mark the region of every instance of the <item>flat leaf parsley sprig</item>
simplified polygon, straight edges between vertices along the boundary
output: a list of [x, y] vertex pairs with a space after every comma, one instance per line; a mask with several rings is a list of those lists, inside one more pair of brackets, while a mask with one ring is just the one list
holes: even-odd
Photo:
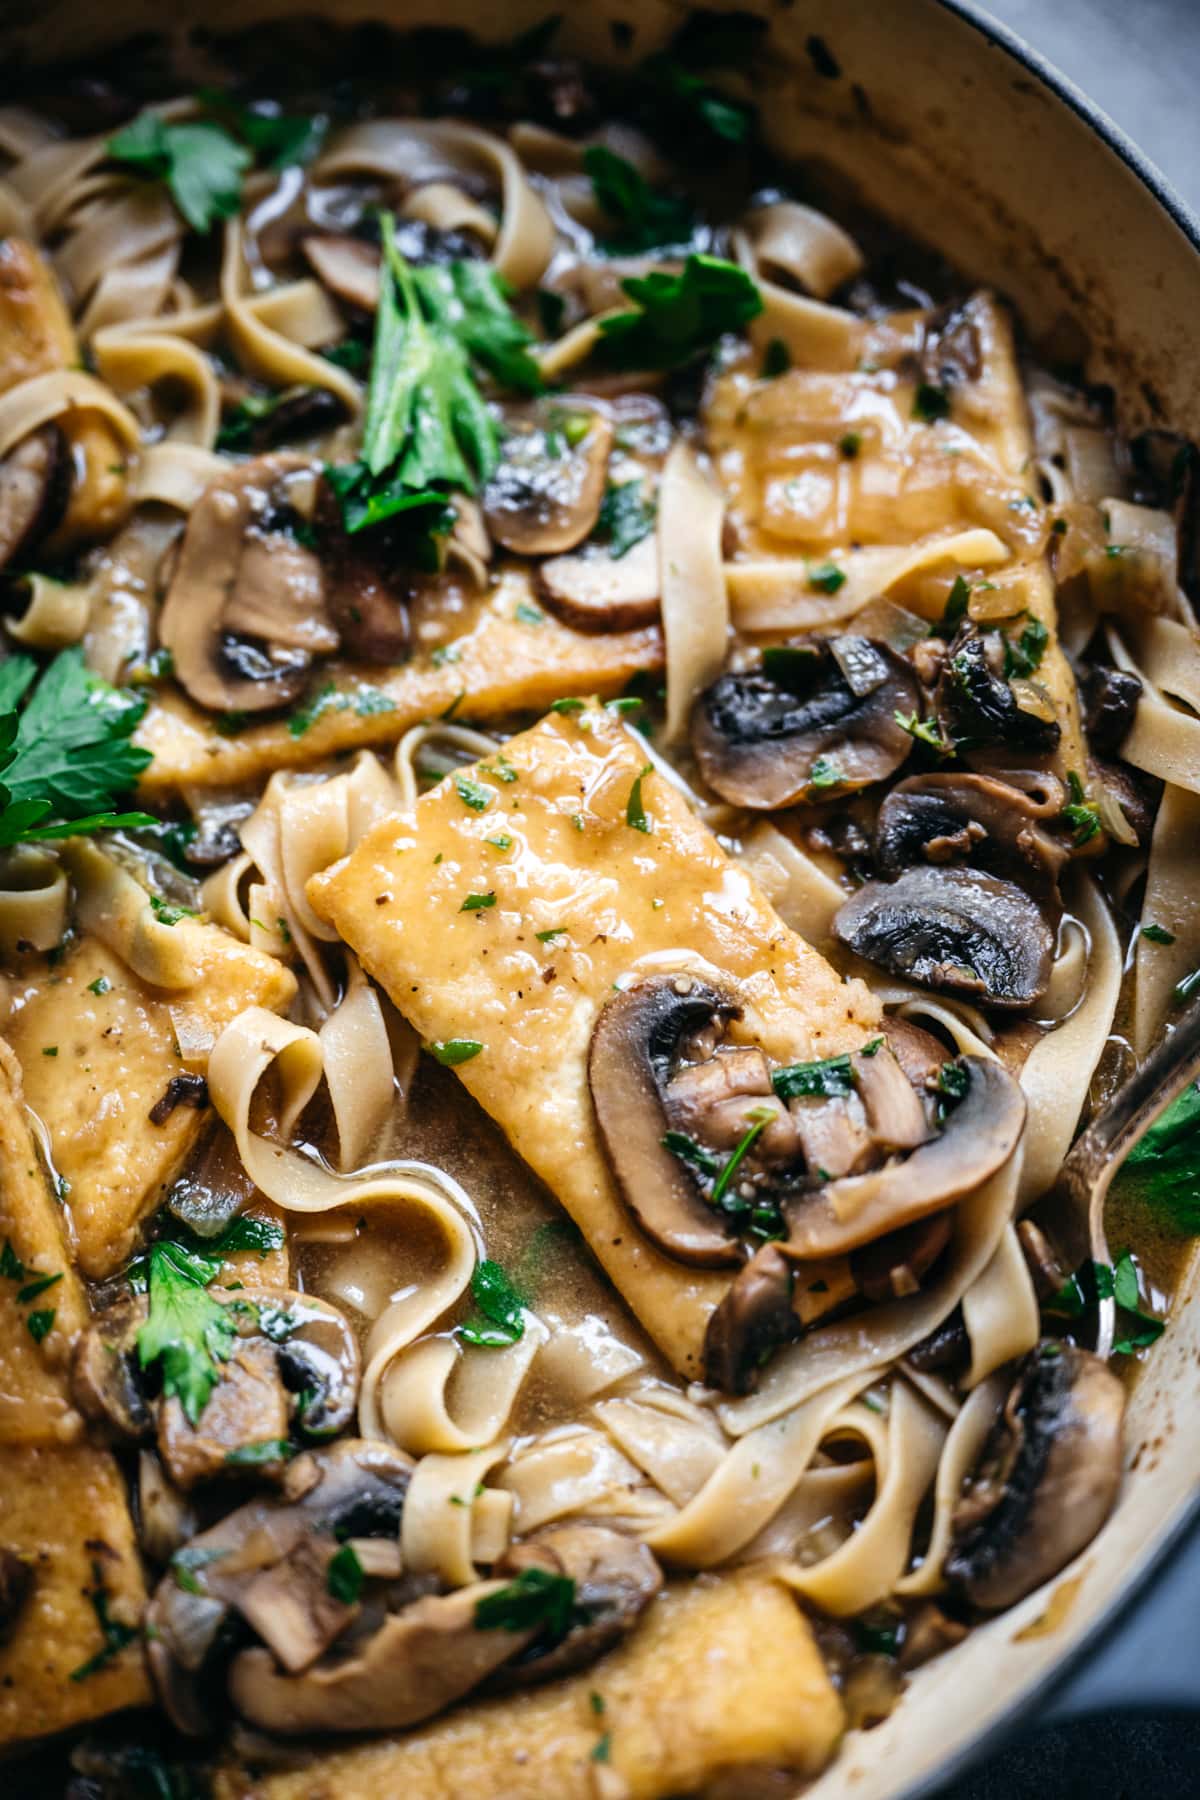
[[145, 812], [112, 812], [111, 803], [128, 790], [151, 761], [151, 753], [131, 742], [132, 733], [146, 709], [146, 699], [114, 688], [88, 671], [78, 646], [63, 651], [39, 674], [34, 658], [19, 654], [0, 665], [0, 849], [22, 842], [57, 839], [107, 829], [152, 827], [158, 822]]

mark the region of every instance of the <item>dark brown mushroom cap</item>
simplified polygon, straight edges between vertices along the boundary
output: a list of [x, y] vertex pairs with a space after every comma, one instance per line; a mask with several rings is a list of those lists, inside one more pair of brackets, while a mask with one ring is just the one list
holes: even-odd
[[1049, 698], [1040, 698], [1036, 710], [1029, 704], [1019, 706], [1017, 693], [1003, 674], [1004, 638], [998, 631], [982, 635], [971, 630], [962, 633], [952, 646], [939, 679], [935, 697], [938, 720], [946, 740], [963, 750], [996, 745], [1033, 751], [1052, 751], [1058, 744], [1062, 733]]
[[586, 545], [574, 553], [553, 557], [537, 565], [536, 580], [543, 599], [556, 614], [575, 629], [587, 631], [629, 631], [655, 622], [660, 612], [660, 587], [657, 537], [652, 533], [619, 558], [600, 545]]
[[306, 260], [322, 284], [356, 310], [365, 313], [374, 313], [379, 302], [381, 253], [378, 244], [349, 235], [315, 233], [302, 237], [300, 247]]
[[724, 674], [697, 699], [692, 715], [691, 742], [704, 779], [717, 794], [734, 804], [762, 810], [835, 799], [891, 776], [910, 754], [913, 741], [896, 716], [922, 712], [921, 686], [911, 666], [884, 644], [848, 634], [829, 641], [812, 639], [768, 669]]
[[295, 1396], [295, 1424], [307, 1437], [333, 1437], [350, 1426], [357, 1406], [361, 1364], [358, 1341], [348, 1320], [337, 1307], [313, 1295], [290, 1293], [274, 1300], [288, 1319], [288, 1329], [278, 1347], [278, 1364], [285, 1387]]
[[409, 602], [412, 597], [412, 571], [406, 567], [402, 548], [386, 524], [355, 535], [345, 531], [340, 505], [327, 480], [323, 477], [318, 491], [314, 521], [318, 533], [327, 612], [347, 654], [358, 660], [390, 666], [407, 660], [411, 639]]
[[846, 1177], [786, 1198], [782, 1207], [789, 1234], [778, 1247], [790, 1257], [808, 1260], [842, 1255], [950, 1206], [979, 1187], [1005, 1163], [1015, 1148], [1024, 1125], [1026, 1106], [1019, 1086], [996, 1059], [965, 1055], [956, 1063], [966, 1076], [966, 1092], [948, 1115], [940, 1133], [906, 1157], [893, 1160], [865, 1174]]
[[491, 1685], [496, 1688], [526, 1686], [561, 1676], [593, 1661], [626, 1635], [662, 1587], [662, 1573], [650, 1549], [624, 1533], [593, 1524], [567, 1524], [542, 1532], [536, 1537], [510, 1548], [492, 1572], [497, 1577], [519, 1576], [525, 1570], [538, 1568], [574, 1581], [574, 1617], [565, 1637], [545, 1648], [535, 1641], [526, 1652], [505, 1664]]
[[65, 439], [59, 427], [51, 422], [26, 436], [0, 462], [0, 570], [24, 556], [57, 525], [65, 509], [71, 490], [71, 466]]
[[1066, 796], [1056, 778], [1046, 777], [1040, 790], [1018, 787], [993, 776], [960, 772], [912, 776], [893, 787], [880, 806], [875, 833], [875, 854], [880, 873], [890, 878], [921, 862], [936, 866], [966, 863], [985, 871], [1015, 876], [1044, 895], [1056, 894], [1059, 874], [1070, 853], [1065, 845], [1045, 829], [1044, 821], [1059, 816]]
[[587, 430], [573, 443], [549, 416], [545, 427], [527, 420], [517, 424], [504, 439], [499, 465], [482, 495], [485, 522], [492, 538], [512, 551], [529, 556], [549, 556], [572, 550], [591, 534], [596, 525], [605, 489], [614, 428], [600, 412], [585, 413], [580, 409], [571, 416], [587, 419]]
[[791, 1307], [794, 1267], [773, 1243], [762, 1246], [736, 1277], [707, 1323], [704, 1345], [705, 1383], [725, 1393], [741, 1395], [754, 1390], [762, 1364], [782, 1345], [799, 1334], [799, 1322]]
[[928, 865], [909, 869], [893, 882], [868, 882], [839, 909], [832, 924], [836, 939], [871, 963], [928, 988], [956, 993], [987, 1006], [1007, 1009], [1026, 1008], [1045, 993], [1049, 981], [1056, 937], [1043, 907], [1012, 882], [971, 867], [932, 867]]
[[957, 1509], [944, 1575], [954, 1590], [974, 1606], [990, 1611], [1009, 1607], [1056, 1574], [1092, 1540], [1110, 1513], [1120, 1484], [1124, 1388], [1118, 1377], [1094, 1354], [1054, 1340], [1042, 1342], [1025, 1361]]
[[953, 1228], [953, 1213], [945, 1209], [872, 1241], [851, 1254], [851, 1274], [859, 1291], [869, 1300], [879, 1302], [916, 1293], [950, 1242]]
[[1085, 731], [1090, 749], [1102, 755], [1114, 755], [1133, 724], [1143, 686], [1139, 676], [1102, 665], [1090, 665], [1084, 674], [1082, 684], [1085, 707]]
[[136, 1443], [149, 1438], [153, 1428], [153, 1415], [143, 1387], [137, 1356], [137, 1336], [149, 1313], [146, 1298], [132, 1296], [121, 1299], [93, 1316], [88, 1328], [80, 1334], [73, 1345], [70, 1376], [72, 1398], [79, 1411], [118, 1443]]
[[689, 975], [649, 977], [612, 995], [598, 1017], [589, 1048], [588, 1075], [601, 1141], [623, 1199], [644, 1232], [667, 1254], [680, 1261], [707, 1267], [733, 1266], [742, 1260], [740, 1249], [702, 1198], [686, 1165], [661, 1142], [668, 1127], [663, 1095], [682, 1042], [716, 1020], [725, 1021], [738, 1015], [734, 999]]

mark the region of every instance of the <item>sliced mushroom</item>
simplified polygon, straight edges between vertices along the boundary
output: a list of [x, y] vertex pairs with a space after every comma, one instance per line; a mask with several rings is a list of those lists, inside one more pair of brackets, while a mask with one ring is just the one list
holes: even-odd
[[326, 479], [321, 481], [315, 516], [320, 540], [327, 612], [348, 654], [361, 661], [391, 665], [407, 660], [411, 639], [409, 603], [413, 595], [412, 572], [405, 570], [403, 552], [386, 524], [364, 533], [349, 534], [344, 528], [340, 506]]
[[6, 1546], [0, 1546], [0, 1645], [5, 1642], [17, 1623], [33, 1589], [34, 1573], [30, 1563]]
[[301, 250], [319, 280], [336, 296], [363, 313], [375, 313], [379, 300], [381, 253], [378, 245], [354, 236], [313, 234], [301, 238]]
[[875, 1145], [889, 1152], [916, 1149], [933, 1135], [919, 1096], [888, 1046], [881, 1043], [869, 1053], [855, 1053], [851, 1059], [853, 1079], [865, 1113], [867, 1125]]
[[1138, 676], [1101, 665], [1090, 665], [1083, 678], [1083, 692], [1085, 703], [1085, 728], [1089, 748], [1102, 755], [1116, 753], [1133, 724], [1143, 685]]
[[875, 837], [876, 859], [881, 873], [889, 878], [922, 861], [940, 867], [964, 862], [989, 872], [1012, 875], [1044, 894], [1056, 894], [1058, 877], [1070, 851], [1045, 828], [1044, 821], [1059, 816], [1066, 796], [1059, 781], [1047, 776], [1037, 792], [991, 776], [954, 771], [907, 778], [890, 791], [879, 809]]
[[899, 1667], [906, 1672], [921, 1666], [946, 1650], [959, 1644], [968, 1634], [968, 1626], [962, 1622], [952, 1618], [933, 1600], [921, 1602], [907, 1620], [899, 1660]]
[[931, 315], [926, 322], [920, 361], [921, 378], [926, 382], [940, 387], [952, 389], [979, 378], [983, 369], [982, 349], [977, 325], [969, 302], [965, 305], [946, 305]]
[[237, 442], [236, 449], [247, 448], [252, 454], [261, 454], [286, 443], [326, 435], [346, 419], [346, 408], [340, 397], [328, 388], [301, 385], [290, 388], [271, 398], [262, 410], [248, 421], [245, 440]]
[[520, 1576], [524, 1570], [540, 1569], [569, 1578], [574, 1584], [574, 1617], [564, 1638], [546, 1647], [536, 1644], [503, 1667], [492, 1686], [505, 1688], [529, 1685], [560, 1676], [593, 1662], [628, 1632], [663, 1585], [661, 1570], [648, 1548], [625, 1534], [592, 1524], [571, 1524], [553, 1528], [509, 1549], [493, 1571], [498, 1577]]
[[704, 1200], [686, 1164], [662, 1144], [668, 1125], [663, 1092], [686, 1040], [718, 1021], [722, 1024], [738, 1015], [733, 998], [689, 976], [661, 975], [644, 980], [612, 995], [599, 1016], [591, 1040], [587, 1073], [602, 1143], [624, 1201], [647, 1236], [677, 1260], [708, 1267], [733, 1265], [741, 1260], [740, 1251]]
[[142, 1384], [137, 1357], [137, 1336], [147, 1317], [149, 1308], [144, 1297], [127, 1297], [96, 1314], [87, 1329], [78, 1336], [73, 1347], [70, 1376], [72, 1397], [79, 1411], [119, 1443], [137, 1443], [149, 1437], [153, 1428], [153, 1416]]
[[582, 435], [570, 434], [548, 415], [545, 426], [525, 420], [510, 430], [502, 445], [502, 461], [483, 493], [484, 517], [492, 538], [512, 551], [531, 556], [552, 556], [572, 549], [588, 537], [596, 525], [605, 489], [614, 430], [608, 418], [597, 412], [574, 411], [567, 417], [587, 423]]
[[327, 1451], [305, 1454], [289, 1466], [281, 1495], [251, 1500], [190, 1541], [158, 1585], [147, 1609], [149, 1661], [160, 1699], [180, 1729], [192, 1734], [207, 1732], [222, 1706], [223, 1646], [229, 1645], [232, 1616], [249, 1614], [285, 1657], [302, 1661], [317, 1640], [315, 1655], [355, 1618], [355, 1607], [336, 1613], [326, 1607], [328, 1561], [346, 1541], [378, 1537], [395, 1544], [412, 1465], [402, 1453], [383, 1443], [346, 1439]]
[[1047, 991], [1056, 937], [1044, 909], [1013, 883], [970, 867], [923, 867], [911, 868], [891, 883], [868, 882], [841, 907], [832, 922], [835, 938], [868, 961], [928, 988], [956, 993], [989, 1006], [1007, 1009], [1028, 1007]]
[[618, 559], [600, 545], [587, 546], [572, 554], [550, 558], [537, 566], [536, 577], [541, 594], [553, 611], [573, 628], [586, 631], [628, 631], [654, 622], [660, 611], [660, 594], [658, 541], [652, 533]]
[[55, 424], [46, 424], [19, 442], [0, 462], [0, 570], [24, 557], [58, 522], [64, 512], [71, 486], [70, 463], [63, 434]]
[[937, 715], [945, 738], [960, 750], [995, 745], [1039, 751], [1054, 750], [1062, 732], [1050, 700], [1033, 682], [1011, 683], [1003, 677], [1004, 637], [998, 632], [980, 634], [960, 633], [948, 656], [936, 690]]
[[198, 1526], [196, 1513], [184, 1495], [168, 1479], [158, 1456], [151, 1450], [143, 1449], [138, 1453], [137, 1512], [139, 1542], [148, 1559], [161, 1567], [196, 1533]]
[[812, 639], [772, 668], [723, 675], [697, 699], [692, 717], [691, 742], [704, 779], [715, 792], [732, 803], [762, 810], [835, 799], [892, 775], [911, 752], [913, 740], [896, 718], [922, 711], [921, 687], [912, 667], [883, 643], [849, 635], [831, 640]]
[[1118, 1377], [1095, 1355], [1060, 1341], [1043, 1341], [1026, 1359], [956, 1511], [944, 1573], [952, 1588], [975, 1607], [990, 1611], [1009, 1607], [1056, 1574], [1092, 1540], [1110, 1514], [1120, 1483], [1124, 1388]]
[[868, 1300], [879, 1302], [916, 1293], [950, 1241], [953, 1227], [953, 1213], [947, 1209], [886, 1234], [852, 1253], [851, 1270], [857, 1288]]
[[313, 1295], [288, 1294], [284, 1304], [290, 1327], [278, 1349], [278, 1363], [285, 1387], [295, 1396], [295, 1424], [308, 1437], [329, 1438], [350, 1427], [357, 1406], [361, 1358], [357, 1339], [349, 1322], [337, 1308]]
[[971, 1352], [970, 1340], [967, 1333], [961, 1307], [955, 1307], [952, 1314], [912, 1348], [906, 1359], [919, 1373], [929, 1373], [956, 1371], [966, 1368]]
[[478, 1623], [478, 1603], [502, 1591], [509, 1582], [499, 1579], [476, 1583], [450, 1594], [424, 1596], [390, 1615], [353, 1655], [327, 1658], [298, 1675], [284, 1675], [264, 1648], [241, 1651], [230, 1672], [230, 1695], [242, 1715], [261, 1728], [285, 1735], [304, 1732], [401, 1729], [429, 1718], [502, 1670], [505, 1686], [543, 1680], [593, 1660], [629, 1629], [661, 1586], [661, 1575], [650, 1551], [632, 1539], [602, 1527], [581, 1525], [557, 1529], [510, 1552], [502, 1568], [517, 1575], [536, 1568], [573, 1582], [573, 1618], [564, 1637], [543, 1647], [544, 1627], [539, 1623], [515, 1629]]
[[1007, 1161], [1019, 1140], [1027, 1108], [1019, 1086], [997, 1060], [967, 1055], [956, 1063], [967, 1078], [965, 1094], [948, 1116], [940, 1133], [904, 1159], [893, 1160], [867, 1174], [847, 1177], [784, 1199], [783, 1208], [789, 1236], [779, 1245], [787, 1255], [801, 1259], [822, 1259], [849, 1252], [945, 1208], [976, 1189]]
[[313, 464], [299, 455], [280, 453], [240, 465], [209, 486], [191, 511], [165, 597], [159, 624], [160, 641], [173, 654], [174, 674], [193, 700], [214, 710], [256, 712], [292, 703], [304, 689], [314, 658], [335, 651], [340, 641], [327, 616], [320, 562], [286, 527], [311, 509], [315, 495]]
[[741, 1271], [709, 1319], [704, 1342], [705, 1382], [723, 1393], [742, 1395], [754, 1390], [761, 1366], [785, 1343], [799, 1335], [800, 1324], [792, 1308], [794, 1267], [773, 1243], [762, 1246]]

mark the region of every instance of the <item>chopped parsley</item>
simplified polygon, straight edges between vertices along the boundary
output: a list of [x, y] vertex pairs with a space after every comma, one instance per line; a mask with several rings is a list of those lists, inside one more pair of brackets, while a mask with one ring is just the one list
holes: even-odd
[[714, 1177], [720, 1173], [720, 1159], [707, 1150], [688, 1134], [677, 1130], [668, 1130], [660, 1140], [663, 1146], [682, 1161], [690, 1164], [705, 1174]]
[[681, 271], [652, 270], [642, 277], [629, 277], [621, 283], [622, 290], [635, 304], [636, 309], [601, 317], [598, 353], [608, 364], [625, 369], [654, 369], [675, 367], [709, 351], [723, 334], [738, 331], [762, 311], [762, 297], [753, 279], [739, 265], [710, 255], [689, 254]]
[[1031, 618], [1015, 642], [1007, 636], [1004, 641], [1004, 678], [1009, 679], [1015, 676], [1024, 678], [1033, 674], [1041, 663], [1049, 638], [1048, 628], [1039, 620]]
[[781, 1067], [773, 1072], [772, 1083], [775, 1094], [785, 1102], [798, 1097], [847, 1097], [852, 1091], [852, 1072], [849, 1054]]
[[481, 1041], [460, 1038], [432, 1042], [429, 1046], [430, 1052], [442, 1066], [454, 1067], [472, 1059], [481, 1053], [484, 1047]]
[[110, 1611], [110, 1598], [100, 1561], [94, 1560], [92, 1566], [92, 1587], [88, 1593], [101, 1632], [102, 1646], [90, 1659], [70, 1672], [69, 1679], [73, 1682], [82, 1682], [105, 1666], [138, 1638], [137, 1628], [113, 1618]]
[[1161, 1113], [1126, 1157], [1117, 1179], [1120, 1189], [1130, 1189], [1153, 1213], [1157, 1221], [1182, 1236], [1200, 1235], [1200, 1088], [1193, 1082]]
[[914, 396], [912, 411], [912, 417], [930, 423], [948, 418], [951, 410], [950, 395], [944, 386], [923, 382], [917, 386]]
[[357, 1603], [360, 1597], [364, 1580], [364, 1570], [361, 1562], [351, 1543], [344, 1543], [328, 1562], [326, 1573], [326, 1589], [334, 1599], [345, 1605], [351, 1606]]
[[838, 447], [842, 456], [848, 460], [853, 460], [857, 458], [861, 449], [862, 439], [858, 432], [851, 431], [846, 433], [840, 438]]
[[894, 716], [896, 722], [918, 742], [926, 745], [941, 755], [948, 755], [951, 751], [951, 746], [944, 737], [936, 719], [921, 719], [915, 712], [908, 716], [896, 709]]
[[220, 125], [202, 122], [167, 123], [154, 112], [144, 112], [107, 141], [108, 158], [150, 179], [164, 182], [185, 222], [198, 233], [207, 233], [216, 221], [234, 216], [240, 210], [242, 180], [253, 160], [252, 153]]
[[623, 557], [654, 530], [657, 508], [655, 502], [645, 500], [642, 480], [638, 478], [624, 483], [608, 483], [601, 505], [594, 534], [595, 538], [607, 546], [610, 556], [615, 560]]
[[493, 797], [487, 788], [465, 775], [455, 775], [454, 786], [462, 802], [472, 810], [478, 812], [485, 811]]
[[88, 991], [97, 996], [102, 996], [111, 990], [112, 984], [108, 977], [101, 975], [87, 985]]
[[760, 374], [762, 379], [775, 379], [788, 371], [792, 365], [791, 355], [785, 340], [774, 336], [768, 343], [764, 353]]
[[1098, 807], [1085, 800], [1085, 791], [1079, 776], [1074, 772], [1069, 772], [1067, 778], [1070, 795], [1070, 803], [1063, 807], [1061, 817], [1073, 830], [1075, 847], [1081, 847], [1097, 836], [1101, 830], [1101, 823]]
[[145, 812], [117, 813], [107, 810], [118, 795], [130, 788], [151, 760], [151, 754], [129, 741], [146, 708], [145, 699], [111, 687], [86, 669], [80, 647], [63, 650], [40, 674], [31, 656], [9, 657], [0, 671], [0, 849], [22, 842], [61, 838], [105, 829], [153, 827], [159, 822]]
[[965, 578], [960, 574], [955, 577], [951, 586], [944, 611], [936, 627], [932, 628], [931, 634], [949, 639], [953, 636], [957, 627], [968, 611], [971, 588]]
[[821, 790], [840, 785], [846, 780], [845, 775], [832, 760], [822, 755], [815, 759], [810, 770], [809, 781], [810, 788]]
[[615, 255], [633, 255], [659, 247], [684, 245], [692, 239], [695, 223], [693, 210], [684, 199], [660, 193], [650, 185], [631, 162], [602, 145], [590, 145], [583, 153], [583, 164], [599, 206], [615, 227], [603, 246]]
[[0, 1277], [11, 1280], [24, 1281], [27, 1269], [14, 1250], [10, 1239], [6, 1238], [3, 1247], [0, 1251]]
[[143, 1370], [157, 1365], [161, 1372], [164, 1395], [177, 1397], [189, 1422], [195, 1426], [219, 1378], [217, 1365], [228, 1359], [237, 1333], [231, 1308], [219, 1303], [207, 1290], [220, 1265], [169, 1240], [152, 1243], [146, 1256], [149, 1314], [137, 1337], [138, 1362]]
[[1142, 1311], [1138, 1271], [1130, 1251], [1120, 1252], [1114, 1264], [1087, 1262], [1071, 1276], [1046, 1307], [1050, 1312], [1071, 1317], [1082, 1316], [1094, 1300], [1113, 1299], [1125, 1318], [1124, 1333], [1116, 1337], [1113, 1346], [1114, 1354], [1128, 1354], [1156, 1342], [1166, 1328], [1164, 1321]]
[[519, 1341], [524, 1333], [525, 1302], [501, 1265], [491, 1259], [483, 1259], [476, 1265], [471, 1282], [472, 1295], [482, 1319], [467, 1322], [459, 1327], [459, 1336], [466, 1342], [481, 1347], [505, 1347]]
[[63, 1277], [61, 1271], [41, 1276], [28, 1283], [19, 1290], [16, 1297], [19, 1304], [27, 1304], [58, 1283]]
[[712, 1190], [711, 1201], [714, 1206], [720, 1206], [733, 1181], [735, 1175], [759, 1136], [777, 1115], [774, 1108], [763, 1104], [752, 1109], [746, 1116], [750, 1121], [748, 1128], [722, 1168]]
[[654, 765], [646, 763], [632, 783], [625, 814], [625, 822], [629, 827], [645, 834], [650, 834], [652, 830], [652, 821], [644, 809], [642, 789], [644, 780], [652, 771]]
[[1175, 934], [1160, 925], [1152, 923], [1141, 928], [1140, 934], [1143, 939], [1158, 945], [1171, 945], [1175, 943]]
[[520, 622], [528, 624], [538, 625], [544, 622], [545, 614], [537, 607], [525, 601], [519, 601], [514, 610], [514, 617]]
[[56, 1316], [56, 1309], [47, 1309], [30, 1312], [26, 1317], [26, 1326], [34, 1342], [40, 1344], [54, 1327]]
[[224, 1459], [226, 1465], [231, 1467], [258, 1468], [289, 1459], [295, 1453], [287, 1439], [264, 1439], [237, 1446], [227, 1452]]
[[536, 940], [543, 943], [549, 943], [567, 935], [566, 929], [562, 927], [554, 927], [535, 933]]
[[809, 567], [807, 574], [807, 582], [810, 589], [830, 595], [836, 593], [844, 584], [847, 578], [846, 573], [830, 560], [821, 564]]
[[474, 912], [492, 908], [496, 905], [496, 895], [494, 891], [489, 891], [485, 893], [472, 893], [467, 895], [460, 906], [460, 912]]
[[951, 1060], [943, 1063], [939, 1071], [937, 1085], [939, 1094], [956, 1101], [965, 1097], [969, 1084], [969, 1077], [965, 1068], [958, 1062]]
[[503, 1629], [514, 1633], [534, 1630], [554, 1641], [561, 1639], [570, 1628], [575, 1608], [575, 1582], [570, 1578], [536, 1567], [523, 1569], [515, 1580], [476, 1602], [474, 1620], [477, 1629]]
[[194, 910], [183, 905], [169, 903], [159, 894], [149, 894], [149, 904], [156, 920], [167, 927], [175, 927], [183, 918], [194, 918], [198, 916]]
[[511, 848], [513, 840], [509, 835], [501, 833], [494, 836], [490, 836], [484, 842], [501, 851], [505, 851]]

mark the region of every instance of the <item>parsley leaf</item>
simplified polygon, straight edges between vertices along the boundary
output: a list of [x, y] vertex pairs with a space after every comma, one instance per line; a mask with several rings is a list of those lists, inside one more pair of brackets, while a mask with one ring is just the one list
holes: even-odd
[[593, 536], [607, 545], [610, 556], [615, 560], [624, 556], [654, 530], [657, 508], [655, 503], [644, 498], [641, 478], [619, 484], [609, 483], [604, 494]]
[[663, 1146], [679, 1159], [692, 1165], [702, 1173], [713, 1177], [719, 1174], [721, 1166], [719, 1159], [707, 1150], [688, 1134], [677, 1130], [668, 1130], [660, 1140]]
[[618, 228], [605, 247], [616, 255], [632, 255], [662, 246], [677, 246], [691, 241], [695, 223], [693, 210], [684, 200], [657, 192], [630, 161], [601, 145], [592, 145], [584, 151], [583, 164], [598, 204]]
[[814, 760], [810, 770], [809, 785], [812, 789], [823, 790], [842, 784], [845, 779], [843, 772], [831, 758], [821, 755]]
[[1101, 832], [1101, 823], [1098, 807], [1085, 800], [1085, 790], [1078, 774], [1069, 771], [1067, 779], [1071, 799], [1069, 804], [1063, 807], [1061, 817], [1073, 830], [1075, 847], [1082, 847]]
[[795, 1064], [776, 1069], [772, 1076], [772, 1085], [777, 1096], [786, 1101], [798, 1097], [816, 1096], [829, 1097], [846, 1097], [852, 1092], [852, 1075], [849, 1054]]
[[916, 388], [912, 409], [912, 416], [929, 424], [949, 418], [951, 407], [950, 395], [945, 387], [923, 381]]
[[219, 1265], [167, 1240], [152, 1244], [148, 1253], [149, 1314], [137, 1337], [138, 1361], [143, 1370], [157, 1363], [161, 1367], [164, 1395], [178, 1397], [189, 1422], [195, 1426], [219, 1377], [217, 1363], [228, 1360], [237, 1331], [230, 1310], [212, 1297], [206, 1287], [218, 1271]]
[[627, 369], [676, 367], [709, 350], [725, 332], [736, 332], [762, 311], [763, 301], [757, 286], [748, 273], [736, 264], [707, 254], [689, 254], [681, 272], [654, 270], [641, 277], [629, 277], [620, 284], [624, 293], [636, 303], [637, 310], [601, 317], [598, 355], [614, 366]]
[[1172, 945], [1175, 941], [1175, 935], [1164, 927], [1155, 923], [1152, 923], [1141, 927], [1140, 936], [1150, 942], [1160, 945]]
[[561, 1639], [570, 1627], [575, 1607], [575, 1583], [572, 1578], [554, 1574], [544, 1568], [525, 1568], [514, 1581], [476, 1602], [474, 1620], [477, 1629], [502, 1629], [512, 1632], [541, 1629], [553, 1640]]
[[460, 912], [473, 912], [493, 908], [496, 904], [496, 893], [490, 890], [483, 893], [470, 893], [464, 899], [460, 907]]
[[[24, 841], [59, 838], [107, 828], [153, 826], [158, 822], [145, 813], [116, 814], [101, 809], [134, 782], [152, 756], [129, 740], [145, 709], [145, 700], [114, 689], [86, 670], [81, 649], [73, 647], [60, 653], [41, 673], [22, 712], [4, 711], [0, 720], [0, 848]], [[0, 680], [0, 704], [14, 707], [35, 679], [36, 667], [28, 657], [13, 657]]]
[[524, 1301], [501, 1265], [489, 1259], [484, 1259], [477, 1264], [472, 1277], [471, 1288], [475, 1304], [488, 1323], [468, 1322], [459, 1327], [459, 1335], [467, 1342], [480, 1347], [505, 1347], [520, 1340], [524, 1333]]
[[289, 1460], [295, 1452], [287, 1439], [265, 1439], [238, 1445], [226, 1452], [224, 1461], [227, 1466], [237, 1468], [260, 1468], [277, 1462]]
[[1008, 679], [1014, 676], [1028, 677], [1040, 666], [1048, 640], [1049, 634], [1047, 628], [1040, 620], [1031, 619], [1015, 642], [1006, 637], [1004, 641], [1004, 678]]
[[481, 812], [487, 809], [492, 797], [490, 791], [481, 784], [464, 775], [455, 775], [454, 780], [455, 789], [463, 803], [473, 811]]
[[504, 387], [529, 395], [542, 393], [544, 386], [539, 367], [528, 348], [535, 338], [508, 305], [509, 288], [488, 262], [471, 259], [413, 269], [414, 281], [425, 311], [436, 330], [456, 338], [470, 356]]
[[165, 182], [182, 216], [195, 231], [206, 234], [216, 220], [234, 216], [241, 206], [241, 181], [252, 160], [252, 154], [219, 125], [208, 123], [165, 123], [158, 115], [147, 111], [108, 140], [108, 157], [150, 178]]
[[1147, 1130], [1127, 1156], [1118, 1177], [1119, 1186], [1131, 1188], [1162, 1223], [1181, 1235], [1200, 1235], [1200, 1086], [1190, 1083]]
[[644, 779], [652, 772], [653, 764], [645, 764], [632, 784], [626, 807], [625, 822], [629, 827], [645, 834], [652, 833], [652, 822], [645, 810], [642, 791]]
[[355, 1605], [360, 1597], [364, 1579], [364, 1572], [362, 1564], [352, 1545], [346, 1542], [331, 1558], [326, 1569], [326, 1589], [334, 1599], [345, 1605]]
[[432, 1055], [443, 1066], [454, 1067], [474, 1058], [485, 1048], [479, 1040], [455, 1039], [433, 1042], [429, 1046]]
[[112, 1618], [109, 1608], [109, 1595], [100, 1561], [94, 1561], [92, 1565], [93, 1586], [89, 1594], [103, 1640], [101, 1649], [84, 1663], [70, 1672], [69, 1679], [73, 1682], [81, 1682], [97, 1672], [139, 1637], [138, 1628]]

